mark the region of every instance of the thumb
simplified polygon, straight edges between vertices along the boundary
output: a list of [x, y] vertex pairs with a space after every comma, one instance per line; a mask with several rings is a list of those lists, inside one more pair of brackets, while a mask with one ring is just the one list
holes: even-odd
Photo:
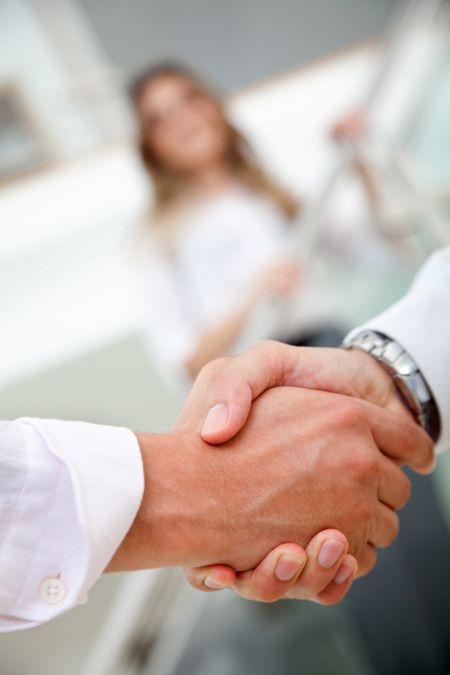
[[227, 382], [228, 378], [224, 376], [224, 383], [218, 386], [216, 397], [211, 391], [211, 396], [213, 400], [217, 397], [217, 401], [210, 403], [208, 412], [205, 419], [201, 432], [202, 438], [209, 443], [215, 444], [219, 444], [231, 439], [242, 429], [246, 422], [250, 411], [253, 399], [252, 391], [246, 380], [234, 380], [234, 382]]
[[[219, 444], [231, 439], [242, 429], [248, 417], [252, 402], [263, 392], [271, 387], [284, 386], [295, 386], [358, 397], [408, 417], [408, 412], [399, 398], [393, 380], [370, 355], [360, 350], [347, 350], [332, 348], [293, 347], [273, 341], [265, 341], [257, 344], [242, 355], [214, 361], [203, 369], [191, 393], [191, 397], [199, 399], [203, 424], [201, 435], [204, 440], [213, 444]], [[198, 389], [203, 393], [198, 396]]]
[[202, 439], [213, 444], [219, 444], [231, 439], [242, 429], [246, 422], [253, 402], [260, 394], [269, 388], [288, 383], [289, 376], [298, 360], [298, 349], [270, 341], [266, 341], [257, 344], [242, 355], [211, 363], [200, 376], [202, 380], [201, 385], [206, 397], [206, 415], [201, 432]]

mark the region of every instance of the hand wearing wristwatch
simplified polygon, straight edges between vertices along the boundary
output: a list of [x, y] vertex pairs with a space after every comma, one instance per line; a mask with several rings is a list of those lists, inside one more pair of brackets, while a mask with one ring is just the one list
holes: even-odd
[[422, 428], [428, 433], [434, 442], [438, 440], [440, 433], [440, 421], [439, 412], [431, 390], [417, 364], [407, 351], [397, 342], [383, 334], [372, 330], [365, 330], [360, 333], [345, 339], [342, 346], [347, 349], [357, 348], [368, 353], [378, 361], [381, 367], [391, 375], [398, 390], [404, 402]]

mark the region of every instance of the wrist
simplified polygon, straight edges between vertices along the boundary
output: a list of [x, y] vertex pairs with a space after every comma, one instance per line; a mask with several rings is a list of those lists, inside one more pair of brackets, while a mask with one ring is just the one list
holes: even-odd
[[414, 359], [399, 342], [377, 331], [367, 329], [345, 339], [343, 347], [352, 352], [367, 354], [391, 379], [399, 397], [405, 406], [416, 421], [430, 436], [435, 442], [439, 436], [440, 426], [439, 413], [431, 390], [426, 380]]
[[[142, 459], [144, 475], [144, 494], [137, 515], [125, 537], [109, 564], [106, 571], [110, 572], [121, 571], [127, 571], [160, 567], [178, 563], [178, 557], [182, 558], [181, 552], [183, 544], [171, 529], [168, 519], [164, 514], [167, 509], [164, 491], [164, 476], [162, 475], [163, 457], [169, 459], [175, 444], [179, 443], [182, 435], [175, 432], [168, 434], [144, 433], [136, 433]], [[176, 513], [173, 516], [176, 521]]]
[[222, 542], [226, 540], [220, 524], [220, 516], [223, 512], [220, 496], [214, 488], [214, 463], [209, 461], [209, 456], [218, 452], [200, 439], [196, 432], [175, 432], [159, 434], [136, 433], [142, 456], [145, 486], [143, 498], [135, 520], [109, 565], [106, 571], [126, 571], [171, 566], [196, 566], [209, 563], [216, 558]]
[[382, 366], [371, 354], [359, 349], [341, 349], [341, 358], [344, 371], [348, 376], [348, 385], [351, 390], [353, 381], [353, 389], [350, 393], [375, 404], [392, 409], [394, 411], [411, 417], [411, 413], [400, 396], [393, 379]]

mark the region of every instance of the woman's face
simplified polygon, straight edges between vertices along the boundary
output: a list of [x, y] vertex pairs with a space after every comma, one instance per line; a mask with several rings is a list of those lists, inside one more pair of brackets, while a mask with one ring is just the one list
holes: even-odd
[[150, 147], [163, 167], [178, 173], [192, 174], [225, 160], [228, 141], [228, 136], [226, 124], [216, 104], [192, 82], [186, 77], [174, 74], [164, 74], [156, 77], [146, 85], [140, 94], [137, 103], [137, 109], [143, 133], [144, 140]]

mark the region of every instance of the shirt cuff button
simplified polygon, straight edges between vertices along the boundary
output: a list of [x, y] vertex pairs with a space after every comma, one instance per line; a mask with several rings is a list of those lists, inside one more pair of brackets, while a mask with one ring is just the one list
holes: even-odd
[[56, 604], [63, 600], [66, 595], [66, 587], [62, 580], [58, 577], [49, 577], [42, 581], [39, 587], [39, 592], [40, 596], [45, 603], [51, 605]]

